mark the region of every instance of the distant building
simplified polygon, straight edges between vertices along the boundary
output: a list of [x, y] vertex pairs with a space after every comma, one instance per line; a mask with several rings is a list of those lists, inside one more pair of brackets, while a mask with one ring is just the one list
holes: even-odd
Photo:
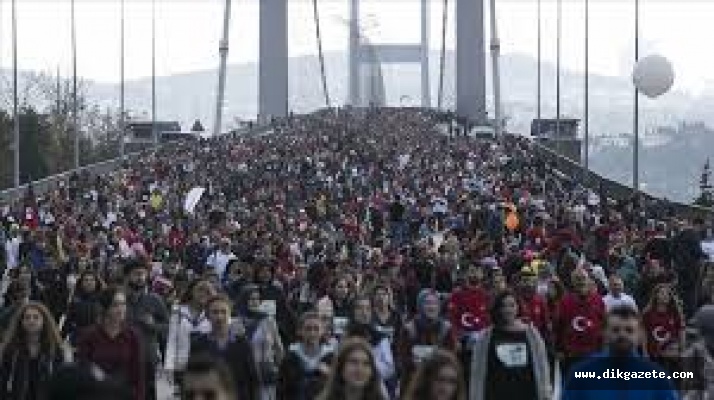
[[581, 159], [581, 142], [578, 136], [579, 119], [561, 118], [560, 120], [554, 119], [534, 119], [531, 124], [531, 135], [533, 139], [539, 141], [545, 146], [565, 157], [574, 161], [580, 163]]
[[163, 140], [164, 133], [169, 132], [175, 133], [176, 132], [181, 132], [181, 126], [179, 122], [175, 121], [156, 121], [155, 125], [150, 121], [134, 121], [128, 123], [126, 129], [127, 129], [126, 136], [128, 142], [133, 143], [142, 143], [153, 142], [153, 127], [155, 126], [160, 141]]

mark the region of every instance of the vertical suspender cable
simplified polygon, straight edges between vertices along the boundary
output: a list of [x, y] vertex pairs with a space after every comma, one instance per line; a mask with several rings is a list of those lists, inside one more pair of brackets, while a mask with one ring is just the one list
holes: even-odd
[[319, 12], [317, 0], [313, 0], [313, 12], [318, 50], [319, 61], [321, 73], [322, 84], [326, 107], [329, 109], [331, 108], [331, 102], [327, 82], [325, 64], [322, 41], [320, 22]]
[[441, 109], [443, 104], [444, 86], [445, 57], [446, 55], [446, 34], [448, 19], [448, 8], [449, 0], [443, 0], [442, 25], [441, 41], [440, 58], [440, 70], [438, 91], [437, 108]]
[[491, 43], [490, 47], [492, 58], [492, 79], [494, 95], [494, 113], [495, 133], [497, 138], [501, 139], [503, 135], [503, 125], [501, 97], [500, 76], [499, 60], [500, 54], [500, 42], [497, 29], [496, 6], [496, 0], [491, 0], [490, 4], [491, 12]]
[[561, 111], [561, 56], [562, 12], [562, 0], [557, 0], [556, 5], [557, 8], [556, 13], [557, 22], [556, 23], [557, 27], [556, 50], [556, 137], [560, 139]]

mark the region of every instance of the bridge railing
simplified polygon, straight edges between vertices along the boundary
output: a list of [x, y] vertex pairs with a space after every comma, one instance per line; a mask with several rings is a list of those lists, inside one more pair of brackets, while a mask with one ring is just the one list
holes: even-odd
[[[555, 151], [536, 141], [531, 141], [533, 150], [536, 154], [558, 170], [568, 176], [580, 182], [586, 187], [596, 192], [604, 191], [608, 197], [618, 200], [633, 198], [633, 189], [630, 187], [619, 182], [606, 178], [591, 171], [587, 171], [581, 164], [556, 152]], [[640, 190], [638, 193], [640, 197], [651, 203], [663, 203], [672, 211], [677, 215], [692, 218], [700, 217], [698, 218], [710, 219], [714, 218], [714, 209], [683, 203], [657, 197]]]
[[155, 150], [152, 148], [143, 151], [126, 154], [124, 158], [120, 157], [96, 163], [91, 164], [50, 176], [21, 185], [17, 187], [0, 191], [0, 201], [5, 203], [14, 201], [23, 197], [31, 185], [36, 195], [41, 195], [57, 188], [61, 182], [65, 182], [75, 173], [79, 175], [84, 173], [88, 173], [93, 176], [110, 173], [121, 168], [122, 164], [126, 161], [131, 162]]
[[[23, 197], [26, 193], [29, 186], [32, 185], [33, 191], [36, 195], [42, 195], [58, 188], [61, 182], [65, 182], [74, 174], [80, 175], [88, 173], [91, 176], [95, 176], [107, 174], [122, 168], [122, 165], [126, 162], [131, 163], [165, 146], [175, 144], [168, 142], [157, 147], [153, 147], [140, 151], [127, 154], [125, 156], [91, 164], [33, 181], [15, 188], [11, 188], [0, 191], [0, 202], [5, 203], [11, 203]], [[241, 135], [265, 133], [271, 127], [257, 125], [252, 128], [245, 128], [225, 133], [221, 136], [229, 135], [236, 136]]]

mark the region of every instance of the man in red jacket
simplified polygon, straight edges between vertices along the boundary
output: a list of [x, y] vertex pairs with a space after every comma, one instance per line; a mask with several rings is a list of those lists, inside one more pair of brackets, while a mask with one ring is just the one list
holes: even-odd
[[483, 288], [482, 283], [484, 276], [484, 272], [481, 266], [477, 265], [472, 265], [467, 269], [464, 281], [461, 286], [455, 289], [452, 293], [449, 299], [448, 308], [449, 318], [454, 330], [455, 337], [460, 339], [471, 334], [482, 330], [490, 325], [489, 312], [489, 297], [487, 291]]
[[605, 307], [601, 297], [592, 289], [587, 272], [581, 268], [576, 268], [571, 275], [573, 290], [565, 295], [560, 301], [556, 310], [556, 327], [555, 332], [557, 343], [557, 349], [561, 358], [562, 372], [566, 373], [571, 365], [589, 354], [600, 350], [602, 343], [602, 331], [605, 314]]

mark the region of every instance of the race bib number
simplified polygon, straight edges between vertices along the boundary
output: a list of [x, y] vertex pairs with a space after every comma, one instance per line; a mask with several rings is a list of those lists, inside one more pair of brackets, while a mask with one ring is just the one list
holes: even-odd
[[434, 346], [418, 345], [412, 346], [412, 353], [414, 364], [418, 364], [430, 357], [434, 350]]
[[349, 322], [348, 318], [342, 317], [334, 317], [333, 320], [333, 327], [336, 335], [340, 336], [344, 334], [346, 329]]
[[263, 300], [260, 305], [260, 311], [272, 317], [276, 315], [277, 310], [276, 303], [274, 300]]
[[394, 337], [394, 329], [393, 327], [385, 326], [378, 326], [377, 325], [376, 330], [383, 335], [384, 335], [389, 338], [390, 342]]
[[528, 360], [527, 347], [525, 343], [509, 343], [507, 344], [501, 344], [496, 346], [496, 354], [499, 360], [508, 368], [523, 367], [527, 365]]

